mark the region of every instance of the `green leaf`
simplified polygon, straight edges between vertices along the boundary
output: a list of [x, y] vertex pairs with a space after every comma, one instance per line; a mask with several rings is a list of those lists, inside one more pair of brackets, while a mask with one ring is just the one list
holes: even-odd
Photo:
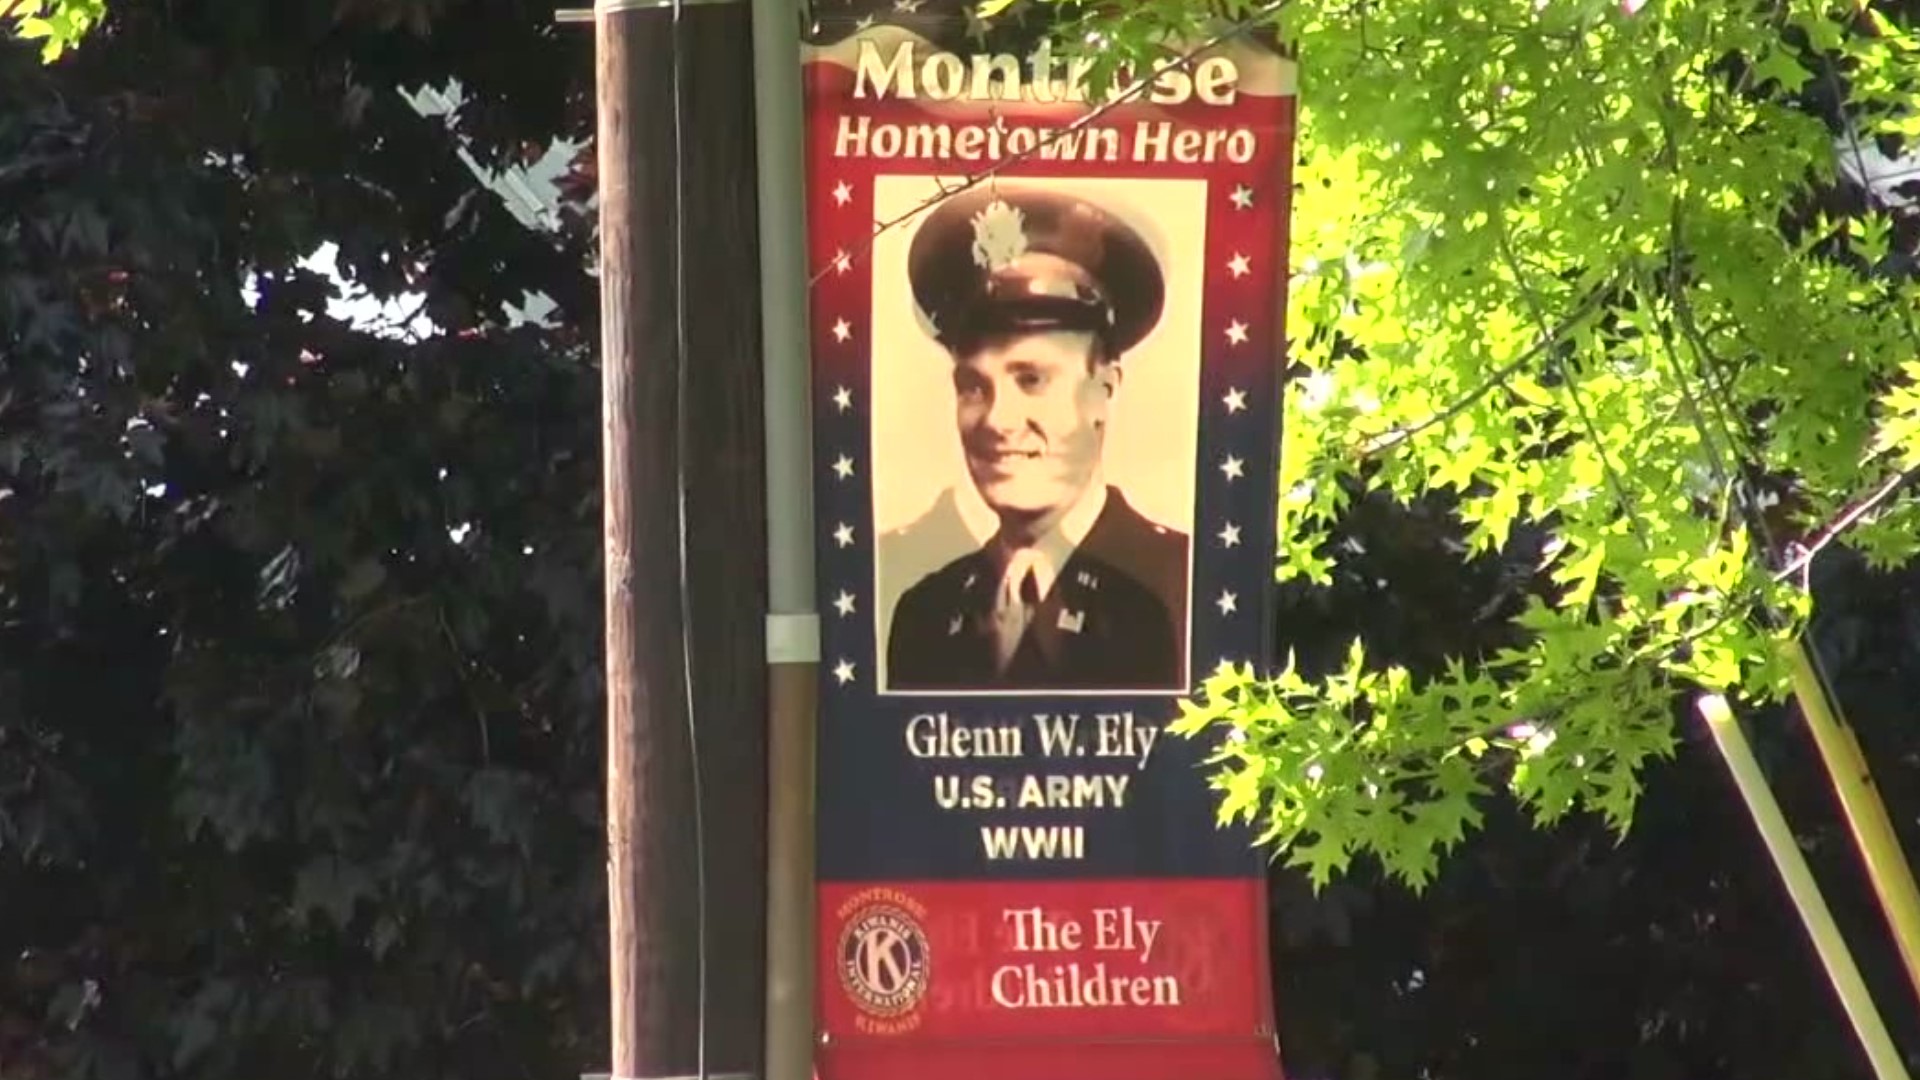
[[1287, 850], [1287, 865], [1303, 868], [1316, 891], [1326, 886], [1348, 866], [1351, 856], [1346, 844], [1339, 836], [1321, 833], [1304, 842], [1296, 841]]
[[1754, 66], [1753, 70], [1759, 80], [1775, 82], [1786, 94], [1798, 93], [1813, 76], [1812, 72], [1784, 47], [1776, 47], [1769, 50]]

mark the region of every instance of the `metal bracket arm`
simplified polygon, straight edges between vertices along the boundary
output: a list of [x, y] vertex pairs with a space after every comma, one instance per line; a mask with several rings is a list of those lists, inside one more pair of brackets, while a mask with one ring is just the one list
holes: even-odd
[[592, 23], [598, 14], [610, 14], [627, 11], [672, 9], [677, 6], [698, 6], [715, 4], [742, 3], [747, 0], [598, 0], [593, 8], [563, 8], [555, 11], [555, 20], [560, 23]]

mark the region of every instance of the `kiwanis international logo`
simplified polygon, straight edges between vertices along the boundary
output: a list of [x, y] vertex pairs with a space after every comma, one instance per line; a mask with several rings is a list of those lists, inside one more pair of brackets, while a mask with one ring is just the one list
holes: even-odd
[[927, 993], [930, 954], [928, 942], [916, 915], [922, 912], [919, 905], [892, 890], [873, 890], [851, 899], [842, 909], [844, 921], [838, 952], [841, 984], [847, 993], [864, 1014], [882, 1021], [897, 1021], [913, 1012]]

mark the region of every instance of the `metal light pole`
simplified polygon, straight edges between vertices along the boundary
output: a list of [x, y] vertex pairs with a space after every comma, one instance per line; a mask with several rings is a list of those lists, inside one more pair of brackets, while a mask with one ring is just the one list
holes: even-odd
[[766, 918], [765, 1080], [809, 1080], [812, 1074], [813, 1008], [813, 760], [819, 672], [819, 632], [814, 577], [806, 248], [800, 59], [800, 5], [793, 0], [752, 0], [760, 285], [762, 319], [768, 549], [768, 844]]

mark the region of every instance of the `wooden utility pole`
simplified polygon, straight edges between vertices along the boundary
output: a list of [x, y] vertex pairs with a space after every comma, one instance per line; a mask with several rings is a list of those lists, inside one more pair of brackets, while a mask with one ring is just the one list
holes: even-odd
[[700, 953], [697, 839], [688, 828], [695, 802], [686, 712], [678, 521], [680, 475], [677, 305], [674, 274], [673, 41], [671, 22], [654, 12], [600, 10], [596, 15], [597, 156], [601, 247], [602, 410], [607, 710], [607, 805], [612, 1071], [617, 1078], [651, 1078], [693, 1074], [699, 1067]]
[[594, 19], [601, 263], [607, 711], [607, 817], [611, 1001], [611, 1074], [629, 1080], [759, 1074], [763, 1009], [766, 717], [764, 506], [740, 493], [758, 489], [763, 477], [750, 30], [747, 3], [686, 0], [682, 11], [664, 0], [598, 0]]

